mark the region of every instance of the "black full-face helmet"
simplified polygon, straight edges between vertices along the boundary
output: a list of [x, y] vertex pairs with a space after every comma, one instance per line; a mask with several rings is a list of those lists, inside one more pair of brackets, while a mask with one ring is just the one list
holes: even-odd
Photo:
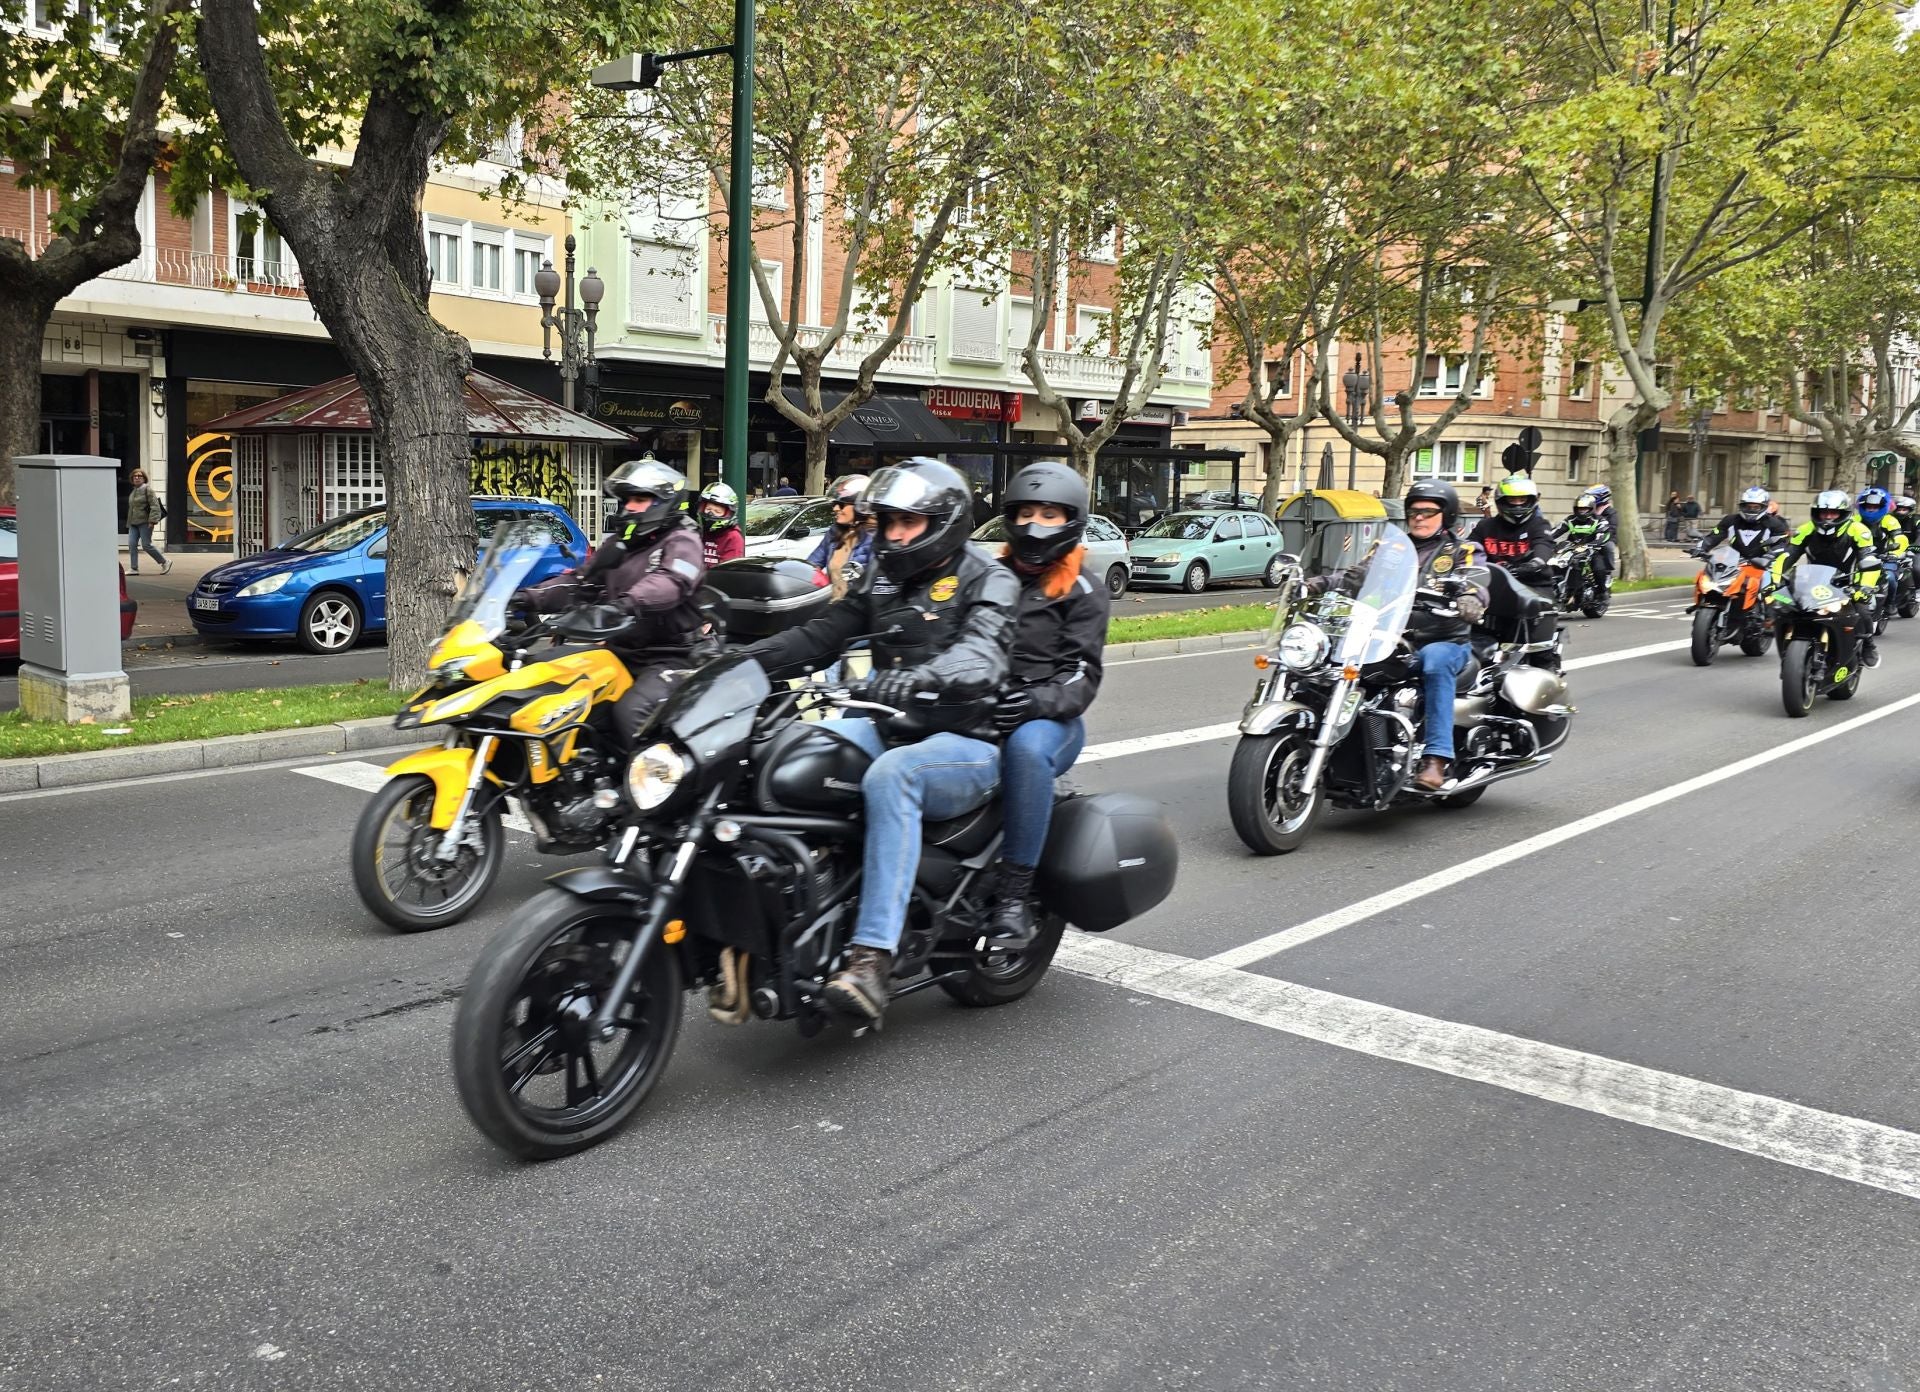
[[[1090, 498], [1086, 481], [1066, 462], [1044, 459], [1026, 466], [1008, 482], [1002, 507], [1009, 547], [1015, 560], [1026, 566], [1043, 567], [1066, 555], [1080, 544], [1086, 529]], [[1016, 520], [1021, 506], [1028, 504], [1050, 504], [1064, 510], [1068, 519], [1061, 524], [1021, 523]]]
[[[874, 553], [879, 570], [902, 585], [947, 560], [964, 545], [972, 525], [972, 500], [965, 479], [958, 471], [938, 460], [917, 456], [877, 471], [864, 494], [878, 521]], [[886, 529], [889, 514], [911, 513], [928, 518], [928, 527], [910, 542], [895, 545], [887, 540]]]
[[616, 500], [621, 509], [611, 521], [610, 528], [622, 543], [630, 547], [647, 543], [684, 515], [691, 485], [682, 473], [648, 455], [622, 464], [608, 474], [603, 484], [603, 491]]
[[1417, 504], [1436, 505], [1441, 508], [1441, 525], [1443, 530], [1451, 531], [1458, 521], [1460, 510], [1458, 494], [1452, 486], [1437, 480], [1425, 480], [1414, 483], [1408, 490], [1403, 501], [1403, 508], [1409, 510]]

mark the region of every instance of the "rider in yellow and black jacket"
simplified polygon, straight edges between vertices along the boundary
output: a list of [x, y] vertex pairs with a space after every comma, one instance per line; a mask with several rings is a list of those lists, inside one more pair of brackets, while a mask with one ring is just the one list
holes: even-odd
[[1797, 526], [1772, 564], [1771, 576], [1779, 584], [1803, 557], [1815, 564], [1830, 566], [1849, 579], [1850, 601], [1841, 611], [1832, 664], [1837, 673], [1851, 666], [1858, 637], [1861, 663], [1870, 668], [1879, 663], [1865, 609], [1879, 580], [1879, 566], [1862, 567], [1868, 559], [1878, 560], [1874, 535], [1865, 524], [1853, 516], [1849, 498], [1843, 490], [1824, 490], [1816, 496], [1809, 521]]

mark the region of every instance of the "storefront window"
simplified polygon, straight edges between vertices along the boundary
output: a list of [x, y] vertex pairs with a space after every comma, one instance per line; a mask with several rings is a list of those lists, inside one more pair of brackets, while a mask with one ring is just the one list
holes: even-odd
[[224, 433], [206, 433], [199, 428], [207, 422], [245, 407], [277, 399], [294, 387], [189, 380], [186, 393], [186, 497], [185, 540], [189, 543], [231, 543], [234, 531], [234, 484], [232, 438]]

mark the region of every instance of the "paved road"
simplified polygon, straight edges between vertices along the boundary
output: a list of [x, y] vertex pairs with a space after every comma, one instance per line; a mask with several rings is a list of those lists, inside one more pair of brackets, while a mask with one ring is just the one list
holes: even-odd
[[1492, 790], [1473, 810], [1330, 816], [1300, 854], [1260, 861], [1238, 849], [1221, 799], [1230, 741], [1187, 734], [1233, 719], [1250, 674], [1244, 652], [1143, 661], [1112, 669], [1077, 783], [1149, 791], [1180, 828], [1183, 872], [1171, 901], [1108, 939], [1074, 937], [1045, 985], [1018, 1006], [975, 1014], [920, 995], [871, 1039], [713, 1026], [692, 1008], [672, 1070], [634, 1128], [584, 1157], [536, 1168], [507, 1162], [467, 1125], [445, 1063], [452, 1001], [481, 942], [549, 869], [520, 842], [485, 914], [436, 935], [391, 937], [355, 909], [341, 844], [364, 794], [289, 766], [0, 800], [0, 1077], [0, 1388], [651, 1388], [1728, 1389], [1896, 1389], [1920, 1386], [1920, 1067], [1912, 1005], [1920, 962], [1901, 899], [1920, 722], [1920, 624], [1898, 628], [1858, 700], [1787, 721], [1769, 660], [1688, 665], [1675, 595], [1574, 626], [1579, 729], [1548, 771]]

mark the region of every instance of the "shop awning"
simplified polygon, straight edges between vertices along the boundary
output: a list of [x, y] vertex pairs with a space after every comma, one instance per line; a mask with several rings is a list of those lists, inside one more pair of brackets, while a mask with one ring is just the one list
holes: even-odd
[[[938, 453], [972, 443], [955, 433], [938, 417], [933, 415], [917, 397], [894, 395], [876, 395], [860, 405], [830, 434], [831, 445], [870, 448], [889, 453]], [[846, 393], [821, 391], [822, 407], [830, 411], [844, 399]], [[806, 407], [802, 391], [791, 385], [782, 388], [788, 400], [804, 411]]]
[[[597, 443], [631, 443], [633, 437], [489, 374], [472, 370], [463, 385], [469, 436]], [[372, 422], [366, 395], [354, 377], [346, 376], [233, 412], [197, 427], [202, 431], [230, 434], [283, 434], [321, 432], [371, 432]]]

